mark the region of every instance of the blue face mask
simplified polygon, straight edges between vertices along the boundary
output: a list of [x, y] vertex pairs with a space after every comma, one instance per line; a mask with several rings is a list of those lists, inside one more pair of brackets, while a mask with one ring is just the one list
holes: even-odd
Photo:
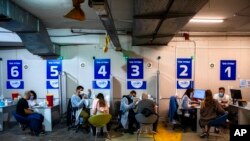
[[30, 100], [34, 100], [34, 96], [30, 96]]
[[219, 97], [223, 97], [225, 95], [223, 93], [219, 93]]

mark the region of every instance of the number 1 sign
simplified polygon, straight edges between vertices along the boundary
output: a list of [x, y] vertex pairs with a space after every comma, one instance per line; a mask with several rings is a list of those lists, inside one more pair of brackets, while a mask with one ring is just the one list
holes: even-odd
[[177, 78], [180, 79], [192, 79], [192, 59], [190, 58], [177, 58]]
[[220, 65], [220, 80], [236, 80], [236, 60], [221, 60]]

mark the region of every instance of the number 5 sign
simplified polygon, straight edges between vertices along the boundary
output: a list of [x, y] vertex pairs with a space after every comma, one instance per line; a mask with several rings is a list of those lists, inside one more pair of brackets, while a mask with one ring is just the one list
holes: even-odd
[[110, 59], [95, 59], [94, 62], [94, 79], [110, 79]]
[[236, 60], [221, 60], [220, 65], [220, 80], [236, 80]]
[[7, 67], [8, 79], [22, 79], [22, 60], [7, 60]]
[[62, 64], [61, 60], [47, 60], [47, 79], [58, 79], [58, 76], [59, 74], [62, 70]]
[[177, 78], [180, 79], [192, 79], [192, 59], [190, 58], [177, 58]]

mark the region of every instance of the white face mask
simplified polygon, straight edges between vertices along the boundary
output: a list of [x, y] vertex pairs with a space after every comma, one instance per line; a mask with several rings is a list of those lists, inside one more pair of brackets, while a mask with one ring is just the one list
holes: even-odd
[[80, 91], [81, 96], [83, 93], [84, 95], [84, 91]]

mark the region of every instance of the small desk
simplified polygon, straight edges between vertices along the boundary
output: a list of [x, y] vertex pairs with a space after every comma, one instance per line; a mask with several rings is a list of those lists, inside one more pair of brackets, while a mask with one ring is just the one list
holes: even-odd
[[56, 105], [52, 107], [33, 107], [32, 109], [36, 112], [42, 114], [44, 116], [44, 120], [43, 124], [45, 127], [45, 131], [47, 131], [51, 132], [52, 130], [53, 125], [55, 125], [55, 123], [60, 121], [60, 106], [58, 105]]
[[12, 117], [12, 111], [13, 113], [16, 109], [16, 104], [11, 104], [11, 105], [0, 107], [0, 131], [3, 131], [3, 126], [4, 118], [4, 114], [7, 113], [8, 115], [7, 123], [8, 122], [9, 122], [11, 115]]
[[241, 125], [250, 125], [250, 101], [249, 103], [248, 101], [247, 106], [243, 107], [242, 106], [234, 105], [230, 104], [230, 106], [236, 107], [238, 110], [238, 124]]

